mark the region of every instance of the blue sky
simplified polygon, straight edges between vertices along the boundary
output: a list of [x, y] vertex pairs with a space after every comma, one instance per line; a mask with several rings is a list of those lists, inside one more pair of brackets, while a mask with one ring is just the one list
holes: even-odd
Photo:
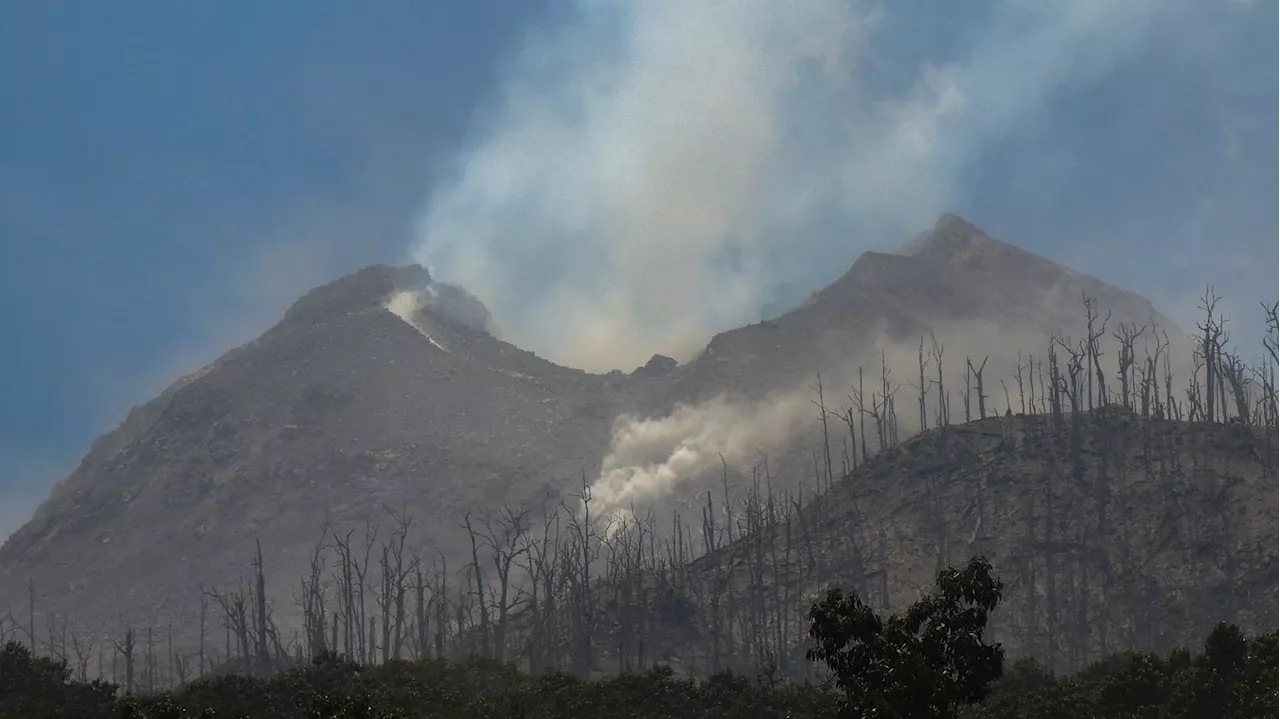
[[[628, 332], [650, 343], [681, 343], [746, 316], [785, 306], [839, 274], [862, 250], [898, 243], [942, 209], [958, 211], [992, 233], [1147, 295], [1176, 318], [1192, 307], [1200, 285], [1216, 282], [1243, 314], [1277, 293], [1277, 12], [1275, 3], [1220, 0], [1132, 1], [1138, 11], [1029, 13], [1014, 0], [968, 4], [903, 1], [848, 17], [859, 36], [811, 55], [787, 54], [829, 23], [824, 11], [797, 12], [795, 35], [745, 43], [735, 22], [755, 33], [768, 12], [697, 16], [667, 0], [605, 16], [578, 3], [513, 1], [336, 3], [284, 2], [160, 3], [27, 2], [0, 7], [0, 376], [7, 378], [0, 408], [0, 537], [82, 456], [91, 440], [177, 377], [263, 330], [307, 288], [366, 264], [423, 259], [448, 278], [471, 285], [541, 353], [579, 341], [585, 353], [604, 337], [562, 336], [525, 307], [564, 310], [552, 300], [600, 290], [575, 281], [577, 256], [623, 263], [632, 254], [573, 235], [617, 220], [587, 206], [583, 227], [567, 227], [561, 216], [539, 222], [484, 210], [486, 201], [535, 206], [543, 216], [584, 200], [547, 197], [529, 189], [547, 183], [546, 163], [584, 155], [593, 174], [632, 133], [614, 114], [619, 107], [661, 108], [683, 99], [647, 81], [673, 58], [696, 63], [694, 97], [718, 80], [755, 87], [774, 62], [857, 64], [858, 71], [767, 89], [802, 111], [766, 114], [795, 136], [771, 139], [763, 173], [779, 182], [813, 166], [849, 196], [871, 187], [899, 158], [867, 153], [865, 139], [887, 131], [883, 114], [859, 116], [853, 108], [893, 109], [895, 139], [906, 121], [928, 117], [928, 148], [894, 192], [920, 197], [872, 221], [868, 207], [796, 192], [805, 222], [744, 215], [734, 204], [755, 195], [726, 193], [726, 236], [707, 246], [718, 278], [758, 288], [690, 324], [684, 337]], [[634, 309], [648, 277], [604, 278], [622, 289], [600, 305], [631, 314], [619, 327], [669, 326], [661, 306]], [[536, 129], [529, 117], [569, 112], [549, 104], [566, 98], [597, 143]], [[711, 136], [753, 140], [732, 97], [724, 120], [707, 113]], [[546, 276], [521, 275], [498, 291], [484, 282], [519, 269], [500, 259], [522, 253], [539, 260]], [[775, 270], [763, 284], [756, 274], [722, 271], [727, 253]], [[791, 232], [786, 240], [747, 242], [734, 222]], [[583, 101], [582, 87], [603, 78], [633, 89]], [[705, 22], [709, 38], [691, 43], [676, 32], [683, 23]], [[826, 138], [841, 137], [851, 151], [840, 163], [828, 161]], [[849, 136], [826, 121], [847, 112], [864, 122]], [[651, 182], [668, 185], [687, 170], [667, 168]], [[597, 176], [558, 170], [572, 188]], [[704, 69], [724, 66], [759, 73], [717, 76]], [[583, 74], [594, 62], [617, 72]], [[667, 200], [644, 186], [637, 196]], [[491, 189], [498, 169], [505, 192]]]
[[[493, 68], [537, 9], [528, 1], [451, 3], [381, 2], [375, 14], [354, 3], [136, 3], [56, 2], [8, 3], [0, 13], [0, 239], [0, 375], [9, 378], [0, 411], [0, 488], [35, 487], [7, 506], [25, 505], [80, 458], [92, 437], [118, 423], [131, 404], [141, 404], [181, 372], [190, 370], [267, 326], [297, 294], [338, 274], [375, 262], [403, 261], [433, 162], [457, 141], [479, 96], [491, 85]], [[6, 501], [0, 493], [0, 526]]]

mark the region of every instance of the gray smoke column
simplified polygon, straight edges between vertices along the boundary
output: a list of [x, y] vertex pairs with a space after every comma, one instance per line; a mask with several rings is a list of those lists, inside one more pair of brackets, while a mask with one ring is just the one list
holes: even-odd
[[529, 34], [451, 174], [438, 182], [424, 212], [415, 258], [437, 278], [465, 287], [485, 302], [510, 340], [566, 365], [597, 371], [634, 367], [657, 351], [686, 361], [717, 330], [754, 319], [779, 284], [809, 273], [828, 247], [849, 259], [873, 237], [901, 238], [927, 224], [953, 198], [961, 169], [993, 138], [1029, 118], [1058, 87], [1104, 73], [1118, 55], [1138, 45], [1157, 6], [1155, 0], [1012, 0], [975, 4], [981, 25], [945, 57], [891, 69], [879, 64], [875, 37], [889, 17], [875, 5], [837, 0], [576, 0], [550, 28]]
[[722, 461], [736, 468], [759, 460], [760, 456], [773, 450], [794, 433], [801, 422], [811, 418], [814, 408], [808, 396], [798, 390], [776, 394], [756, 403], [733, 402], [721, 396], [699, 404], [678, 406], [671, 414], [663, 417], [643, 418], [623, 415], [615, 420], [608, 454], [603, 462], [599, 478], [590, 486], [594, 510], [604, 519], [627, 514], [632, 507], [643, 509], [672, 493], [682, 482], [718, 469]]

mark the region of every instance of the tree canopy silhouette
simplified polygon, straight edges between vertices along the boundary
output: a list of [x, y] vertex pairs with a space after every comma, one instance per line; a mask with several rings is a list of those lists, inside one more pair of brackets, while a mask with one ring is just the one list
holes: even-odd
[[980, 702], [990, 691], [990, 685], [1002, 675], [1004, 649], [997, 643], [988, 644], [983, 637], [989, 615], [1001, 599], [1002, 585], [985, 558], [973, 558], [962, 571], [951, 568], [939, 572], [936, 591], [919, 599], [902, 614], [883, 620], [855, 594], [847, 594], [836, 588], [810, 610], [810, 634], [816, 643], [808, 653], [809, 660], [825, 662], [844, 697], [843, 717], [899, 717], [951, 719], [959, 706]]

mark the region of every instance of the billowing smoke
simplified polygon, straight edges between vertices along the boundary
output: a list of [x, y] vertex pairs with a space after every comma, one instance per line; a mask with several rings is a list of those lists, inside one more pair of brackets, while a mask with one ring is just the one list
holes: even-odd
[[1058, 87], [1100, 76], [1123, 52], [1138, 46], [1157, 7], [1155, 0], [995, 0], [974, 9], [981, 26], [950, 33], [945, 47], [918, 47], [905, 64], [887, 62], [877, 35], [902, 31], [892, 15], [867, 2], [758, 0], [575, 0], [549, 29], [529, 36], [452, 175], [438, 183], [424, 214], [416, 258], [438, 278], [469, 288], [491, 309], [510, 340], [564, 364], [595, 371], [637, 366], [656, 351], [685, 360], [716, 330], [754, 320], [787, 282], [814, 285], [834, 257], [846, 262], [881, 237], [895, 242], [923, 227], [954, 199], [964, 166], [990, 142], [1033, 116]]
[[[420, 322], [419, 313], [425, 310], [429, 310], [456, 323], [498, 337], [502, 336], [487, 309], [479, 300], [462, 288], [442, 283], [429, 282], [422, 287], [397, 290], [388, 297], [384, 305], [386, 309], [431, 338]], [[431, 339], [433, 344], [440, 345], [435, 339]]]
[[680, 483], [718, 469], [723, 462], [735, 468], [756, 463], [761, 455], [777, 448], [794, 434], [800, 422], [807, 420], [817, 411], [801, 392], [787, 392], [753, 403], [731, 401], [721, 397], [696, 405], [680, 405], [668, 416], [648, 418], [622, 416], [615, 421], [609, 452], [603, 462], [599, 478], [591, 487], [592, 509], [604, 518], [628, 515], [632, 508], [645, 509], [674, 491]]
[[[991, 418], [1009, 412], [1045, 413], [1045, 362], [1052, 337], [1041, 328], [1019, 325], [996, 325], [982, 318], [946, 327], [920, 342], [894, 341], [882, 333], [870, 338], [862, 352], [821, 368], [833, 455], [847, 451], [847, 430], [840, 415], [851, 405], [860, 366], [865, 375], [866, 409], [872, 411], [884, 371], [893, 390], [898, 437], [901, 441], [936, 424], [942, 405], [952, 424], [978, 418], [981, 410]], [[591, 489], [594, 514], [603, 521], [646, 511], [670, 497], [688, 496], [681, 486], [691, 481], [710, 479], [720, 472], [722, 460], [735, 475], [754, 467], [768, 454], [774, 470], [781, 469], [779, 450], [794, 449], [795, 440], [806, 432], [814, 442], [820, 442], [818, 396], [812, 384], [801, 384], [757, 402], [733, 401], [721, 396], [700, 404], [679, 406], [668, 415], [656, 417], [621, 416], [615, 420], [610, 444], [599, 475]], [[1184, 378], [1190, 352], [1176, 327], [1166, 327], [1174, 331], [1173, 347], [1161, 350], [1172, 357], [1176, 375]], [[1114, 336], [1102, 336], [1100, 347], [1108, 378], [1113, 378], [1119, 349]], [[1148, 324], [1135, 349], [1139, 359], [1155, 350], [1156, 334]], [[1059, 338], [1074, 347], [1083, 337], [1083, 309], [1078, 322], [1061, 325], [1070, 333]], [[872, 416], [864, 416], [870, 455], [880, 450]], [[967, 361], [982, 372], [985, 382], [982, 401], [978, 399]], [[925, 421], [920, 423], [920, 386], [924, 386]], [[943, 396], [937, 389], [939, 350], [941, 354]], [[1066, 366], [1066, 350], [1058, 349], [1062, 368]], [[802, 446], [804, 455], [819, 446]]]

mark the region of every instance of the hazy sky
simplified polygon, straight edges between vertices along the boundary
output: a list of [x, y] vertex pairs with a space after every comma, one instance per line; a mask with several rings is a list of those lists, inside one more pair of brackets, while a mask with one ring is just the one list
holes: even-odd
[[[549, 356], [596, 369], [652, 350], [680, 354], [707, 332], [785, 306], [838, 275], [862, 250], [898, 244], [946, 209], [958, 212], [997, 236], [1147, 295], [1173, 317], [1185, 316], [1204, 282], [1217, 283], [1245, 324], [1259, 301], [1277, 295], [1277, 3], [1230, 0], [992, 0], [976, 3], [694, 0], [473, 0], [466, 2], [50, 2], [6, 3], [0, 11], [0, 397], [0, 538], [103, 433], [174, 379], [267, 327], [307, 288], [369, 263], [419, 260], [471, 287], [491, 305], [506, 334]], [[685, 324], [669, 318], [692, 301], [707, 308]], [[606, 331], [615, 322], [643, 346], [625, 347]], [[710, 278], [722, 289], [713, 302], [692, 291]], [[577, 320], [571, 334], [552, 320], [567, 311]]]

